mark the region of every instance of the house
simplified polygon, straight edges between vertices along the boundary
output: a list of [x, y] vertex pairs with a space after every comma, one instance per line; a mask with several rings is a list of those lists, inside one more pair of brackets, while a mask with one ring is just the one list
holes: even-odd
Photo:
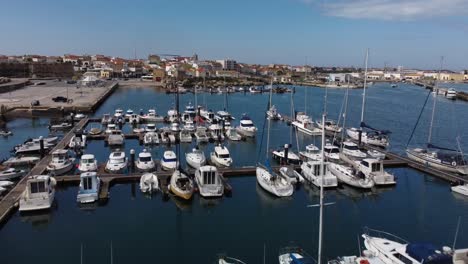
[[66, 55], [62, 56], [63, 60], [63, 62], [69, 62], [73, 64], [74, 66], [78, 66], [79, 64], [79, 56], [70, 54], [64, 54]]
[[417, 80], [421, 79], [424, 75], [423, 73], [413, 72], [415, 73], [409, 72], [411, 73], [405, 73], [404, 75], [404, 79], [409, 80]]
[[223, 60], [219, 60], [215, 61], [222, 65], [222, 70], [229, 71], [236, 71], [238, 70], [238, 66], [236, 61], [234, 60], [229, 59], [225, 59]]
[[460, 82], [464, 81], [464, 74], [456, 73], [440, 73], [440, 76], [439, 81], [449, 81]]
[[46, 59], [46, 63], [63, 63], [63, 58], [59, 56], [47, 56]]
[[346, 73], [330, 73], [328, 76], [328, 81], [331, 82], [338, 82], [342, 83], [346, 82], [346, 78], [350, 75]]
[[395, 72], [386, 72], [385, 74], [384, 72], [383, 78], [386, 80], [397, 80], [395, 81], [401, 80], [401, 73]]
[[166, 75], [166, 72], [162, 69], [154, 68], [153, 71], [153, 81], [158, 82], [156, 83], [161, 83], [164, 79]]

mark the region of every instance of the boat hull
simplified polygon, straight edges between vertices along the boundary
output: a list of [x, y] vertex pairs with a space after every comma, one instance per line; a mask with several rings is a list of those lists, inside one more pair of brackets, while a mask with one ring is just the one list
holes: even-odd
[[262, 188], [269, 193], [275, 196], [280, 197], [287, 197], [292, 195], [293, 193], [293, 187], [290, 183], [286, 184], [280, 188], [276, 188], [275, 185], [271, 184], [271, 180], [270, 179], [272, 176], [269, 171], [262, 167], [257, 167], [256, 170], [256, 175], [257, 181]]
[[437, 169], [449, 172], [456, 173], [464, 174], [464, 175], [468, 174], [468, 166], [461, 166], [459, 167], [441, 163], [428, 159], [409, 149], [405, 151], [409, 159], [413, 160], [427, 166]]

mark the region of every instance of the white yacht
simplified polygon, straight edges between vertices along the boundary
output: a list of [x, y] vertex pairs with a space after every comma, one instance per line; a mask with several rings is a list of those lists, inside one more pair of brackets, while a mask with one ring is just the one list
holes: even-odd
[[250, 117], [246, 115], [243, 115], [240, 121], [240, 122], [239, 126], [236, 129], [239, 134], [246, 137], [255, 137], [257, 132], [257, 129], [254, 124]]
[[[2, 165], [9, 166], [14, 166], [31, 165], [37, 163], [40, 159], [39, 157], [35, 156], [20, 156], [18, 157], [11, 157], [2, 163]], [[1, 176], [1, 172], [0, 174]]]
[[192, 179], [190, 178], [184, 173], [179, 170], [175, 170], [172, 175], [170, 179], [169, 190], [176, 196], [185, 200], [189, 200], [192, 198], [194, 191], [194, 184]]
[[320, 161], [322, 158], [322, 154], [320, 149], [313, 144], [311, 144], [306, 146], [306, 150], [305, 151], [301, 151], [300, 150], [299, 155], [307, 161]]
[[119, 108], [115, 110], [114, 116], [116, 119], [120, 118], [124, 116], [124, 113], [122, 109]]
[[19, 200], [19, 212], [29, 211], [42, 210], [50, 209], [54, 200], [56, 180], [54, 178], [47, 175], [37, 175], [33, 176], [29, 176], [27, 180], [27, 185]]
[[147, 132], [144, 134], [143, 141], [145, 145], [159, 144], [159, 137], [157, 133], [155, 132]]
[[161, 160], [161, 169], [166, 170], [174, 170], [177, 168], [178, 160], [177, 162], [177, 157], [174, 151], [170, 150], [168, 150], [164, 152], [163, 157]]
[[232, 121], [230, 120], [235, 120], [235, 118], [228, 112], [224, 110], [221, 110], [216, 113], [215, 117], [218, 121], [219, 123], [221, 120]]
[[280, 163], [296, 164], [300, 164], [301, 161], [299, 156], [290, 149], [288, 150], [288, 154], [287, 159], [286, 161], [285, 153], [285, 149], [283, 148], [279, 148], [273, 151], [272, 152], [273, 158], [277, 160]]
[[185, 106], [185, 111], [183, 111], [189, 115], [189, 116], [193, 118], [193, 116], [194, 118], [196, 114], [195, 105], [194, 107], [190, 101], [186, 107]]
[[433, 150], [418, 148], [408, 149], [407, 148], [406, 153], [409, 158], [418, 162], [437, 169], [450, 172], [457, 173], [464, 175], [468, 175], [468, 165], [465, 160], [463, 155], [456, 152], [444, 152], [440, 150]]
[[80, 162], [78, 168], [79, 171], [82, 172], [86, 172], [97, 171], [98, 167], [97, 164], [97, 160], [96, 160], [94, 155], [92, 154], [85, 154], [81, 156]]
[[133, 114], [130, 116], [128, 118], [130, 124], [139, 124], [140, 122], [140, 116], [134, 113], [135, 114]]
[[353, 166], [349, 165], [340, 164], [331, 162], [327, 165], [332, 174], [336, 176], [338, 180], [346, 184], [357, 188], [366, 189], [371, 189], [375, 184], [373, 180], [360, 171], [356, 170]]
[[156, 110], [154, 109], [149, 109], [147, 114], [141, 115], [140, 118], [142, 121], [147, 122], [154, 122], [163, 121], [164, 119], [164, 117], [157, 115]]
[[127, 111], [126, 111], [124, 116], [127, 120], [128, 119], [134, 114], [134, 111], [131, 109], [127, 109]]
[[468, 196], [468, 183], [466, 183], [457, 185], [451, 187], [452, 192], [453, 192], [467, 196]]
[[77, 196], [77, 202], [82, 204], [91, 203], [98, 201], [99, 197], [99, 193], [101, 184], [100, 182], [100, 178], [98, 177], [96, 172], [86, 172], [80, 174], [80, 181], [79, 190]]
[[276, 107], [274, 106], [275, 105], [271, 106], [269, 110], [267, 112], [267, 118], [269, 118], [271, 120], [280, 120], [281, 118], [281, 116], [278, 111]]
[[155, 170], [156, 166], [151, 154], [145, 149], [143, 149], [143, 151], [139, 153], [137, 161], [135, 162], [136, 164], [137, 169], [141, 172], [146, 172]]
[[[388, 135], [377, 132], [370, 132], [362, 131], [361, 138], [361, 142], [366, 144], [383, 147], [387, 147], [389, 144]], [[346, 130], [347, 135], [352, 139], [358, 141], [359, 139], [359, 131], [361, 131], [357, 128], [350, 128]]]
[[326, 144], [324, 147], [325, 152], [324, 154], [327, 159], [331, 161], [336, 161], [340, 160], [340, 148], [330, 143], [326, 143]]
[[168, 113], [168, 121], [172, 123], [172, 122], [176, 122], [178, 119], [179, 115], [177, 110], [173, 108], [169, 110], [168, 109], [167, 115]]
[[[342, 129], [335, 121], [331, 120], [326, 120], [325, 123], [325, 130], [336, 133], [340, 133], [342, 130]], [[323, 127], [321, 121], [317, 121], [316, 123], [319, 128], [321, 128]]]
[[117, 150], [119, 151], [117, 151], [112, 152], [109, 156], [109, 158], [106, 164], [105, 170], [108, 172], [113, 173], [121, 173], [127, 168], [128, 160], [126, 157], [125, 152]]
[[149, 123], [145, 126], [144, 130], [145, 128], [145, 132], [156, 132], [157, 130], [156, 125], [153, 123]]
[[366, 158], [367, 156], [365, 152], [361, 151], [356, 143], [349, 141], [345, 141], [344, 143], [343, 141], [343, 146], [342, 153], [353, 158], [360, 159]]
[[304, 182], [304, 179], [301, 174], [296, 171], [293, 167], [289, 166], [284, 166], [279, 169], [280, 175], [286, 179], [289, 183], [294, 184], [298, 184]]
[[227, 138], [232, 141], [238, 141], [242, 140], [242, 136], [238, 134], [236, 129], [231, 127], [232, 128], [227, 129], [225, 133]]
[[[25, 154], [31, 154], [40, 153], [41, 149], [40, 144], [39, 142], [28, 141], [30, 142], [26, 142], [23, 144], [15, 147], [15, 153], [16, 155]], [[43, 145], [45, 151], [47, 151], [53, 147], [53, 145], [46, 142], [44, 142]]]
[[357, 169], [363, 173], [364, 173], [366, 177], [371, 179], [374, 181], [375, 185], [379, 186], [396, 185], [395, 176], [387, 172], [383, 168], [383, 161], [379, 159], [366, 158], [361, 161], [356, 161]]
[[124, 144], [124, 140], [125, 140], [124, 136], [121, 130], [113, 130], [107, 137], [107, 142], [109, 146], [119, 146]]
[[107, 127], [105, 131], [106, 134], [110, 134], [114, 131], [118, 129], [117, 128], [116, 124], [110, 123], [106, 125], [108, 126]]
[[302, 112], [300, 112], [296, 114], [296, 118], [291, 124], [296, 127], [298, 131], [311, 136], [321, 135], [321, 131], [319, 128], [315, 127], [313, 122], [309, 116]]
[[215, 146], [214, 150], [210, 155], [212, 164], [213, 164], [219, 167], [229, 167], [232, 165], [233, 161], [229, 152], [229, 151], [226, 146], [219, 145]]
[[386, 158], [386, 154], [380, 151], [371, 149], [367, 151], [367, 153], [370, 157], [383, 160]]
[[69, 148], [73, 149], [77, 148], [77, 149], [86, 147], [86, 135], [80, 131], [77, 131], [72, 137], [70, 140], [69, 144]]
[[179, 134], [179, 138], [180, 142], [185, 143], [191, 143], [192, 141], [192, 136], [191, 132], [185, 129], [182, 129]]
[[457, 96], [457, 94], [456, 90], [455, 90], [452, 88], [451, 88], [447, 90], [446, 94], [446, 98], [451, 100], [455, 100]]
[[8, 168], [8, 169], [1, 171], [0, 172], [0, 180], [11, 180], [22, 177], [25, 175], [26, 175], [26, 171], [21, 169], [12, 168]]
[[49, 128], [51, 130], [64, 130], [68, 129], [72, 127], [72, 124], [71, 123], [63, 122], [59, 124], [50, 125]]
[[323, 182], [323, 188], [333, 188], [338, 186], [338, 180], [336, 176], [330, 172], [328, 167], [329, 163], [324, 161], [324, 171], [323, 180], [321, 174], [321, 161], [309, 161], [302, 164], [301, 167], [303, 177], [311, 183], [318, 187], [322, 186], [322, 180]]
[[195, 135], [197, 143], [198, 144], [202, 143], [206, 143], [210, 140], [209, 139], [206, 132], [207, 129], [204, 127], [200, 127], [199, 125], [196, 130]]
[[208, 128], [211, 134], [211, 138], [216, 141], [222, 141], [226, 138], [224, 136], [222, 127], [217, 123], [215, 124], [211, 124]]
[[157, 175], [152, 173], [146, 173], [142, 175], [140, 179], [140, 190], [144, 193], [149, 193], [156, 192], [158, 189], [159, 191], [159, 181]]
[[172, 123], [171, 123], [170, 127], [170, 131], [173, 133], [179, 133], [181, 131], [179, 123], [175, 122], [174, 122]]
[[47, 171], [52, 175], [56, 176], [57, 175], [61, 175], [66, 173], [73, 169], [74, 165], [74, 161], [75, 159], [71, 157], [70, 156], [68, 151], [64, 149], [60, 149], [53, 152], [52, 153], [52, 157], [50, 162], [47, 167]]
[[185, 153], [186, 159], [186, 161], [188, 165], [196, 169], [197, 169], [206, 164], [206, 158], [204, 152], [197, 147], [192, 150], [192, 152]]
[[200, 112], [201, 116], [205, 119], [206, 122], [211, 123], [215, 120], [215, 115], [213, 111], [209, 110], [202, 109]]
[[216, 167], [212, 166], [201, 166], [196, 170], [195, 175], [195, 180], [197, 184], [200, 195], [204, 197], [221, 197], [224, 192], [224, 185], [220, 175]]
[[262, 165], [258, 165], [256, 168], [256, 175], [257, 181], [262, 188], [266, 191], [275, 196], [280, 197], [287, 197], [293, 195], [294, 188], [292, 184], [286, 179], [269, 170], [268, 168]]

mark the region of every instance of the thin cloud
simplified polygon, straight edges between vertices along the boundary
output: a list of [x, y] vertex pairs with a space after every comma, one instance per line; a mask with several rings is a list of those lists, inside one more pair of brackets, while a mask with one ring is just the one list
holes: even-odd
[[444, 17], [456, 15], [468, 15], [468, 0], [327, 0], [298, 0], [306, 4], [313, 5], [318, 5], [326, 15], [354, 19], [368, 19], [391, 20], [412, 20], [436, 17]]

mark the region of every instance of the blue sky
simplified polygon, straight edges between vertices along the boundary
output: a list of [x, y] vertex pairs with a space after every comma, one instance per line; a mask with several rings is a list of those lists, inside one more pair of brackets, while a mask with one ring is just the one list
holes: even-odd
[[298, 65], [304, 64], [306, 56], [309, 64], [323, 66], [335, 65], [348, 66], [362, 66], [366, 47], [370, 49], [370, 66], [379, 67], [385, 65], [424, 68], [438, 68], [439, 58], [444, 55], [447, 69], [468, 69], [468, 0], [249, 0], [198, 0], [110, 1], [106, 0], [96, 1], [81, 0], [77, 1], [52, 0], [34, 1], [17, 0], [13, 1], [1, 0], [2, 11], [0, 18], [0, 31], [2, 35], [0, 54], [33, 54], [60, 55], [65, 53], [90, 54], [96, 53], [133, 58], [135, 49], [139, 58], [146, 57], [148, 53], [164, 53], [190, 55], [196, 52], [203, 59], [231, 58], [250, 63], [282, 63]]

